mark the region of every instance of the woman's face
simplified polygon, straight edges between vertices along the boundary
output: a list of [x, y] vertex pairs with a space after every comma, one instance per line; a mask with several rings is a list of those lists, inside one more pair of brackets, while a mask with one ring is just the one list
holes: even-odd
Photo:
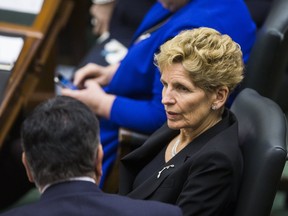
[[215, 120], [215, 116], [212, 112], [211, 107], [216, 98], [216, 94], [212, 93], [207, 94], [201, 89], [193, 84], [193, 82], [181, 64], [175, 64], [166, 68], [162, 73], [161, 77], [161, 81], [163, 85], [162, 96], [162, 102], [165, 108], [167, 119], [168, 126], [173, 129], [190, 128], [194, 130], [203, 130], [208, 127]]
[[174, 12], [186, 5], [188, 2], [188, 0], [159, 0], [157, 1], [161, 3], [163, 7], [172, 12]]

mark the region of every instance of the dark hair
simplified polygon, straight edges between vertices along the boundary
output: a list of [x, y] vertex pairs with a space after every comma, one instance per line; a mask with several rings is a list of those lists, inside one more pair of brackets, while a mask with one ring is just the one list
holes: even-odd
[[39, 105], [25, 120], [22, 125], [21, 132], [23, 149], [26, 155], [27, 160], [36, 184], [42, 187], [50, 183], [73, 177], [91, 175], [95, 169], [95, 164], [96, 152], [99, 142], [99, 123], [97, 117], [88, 107], [78, 100], [64, 96], [58, 96]]

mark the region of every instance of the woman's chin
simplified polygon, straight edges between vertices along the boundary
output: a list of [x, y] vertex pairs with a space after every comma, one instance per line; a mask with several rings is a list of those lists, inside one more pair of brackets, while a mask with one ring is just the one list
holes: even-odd
[[180, 128], [178, 124], [175, 123], [177, 122], [169, 121], [168, 119], [167, 124], [170, 129], [177, 130], [181, 129]]

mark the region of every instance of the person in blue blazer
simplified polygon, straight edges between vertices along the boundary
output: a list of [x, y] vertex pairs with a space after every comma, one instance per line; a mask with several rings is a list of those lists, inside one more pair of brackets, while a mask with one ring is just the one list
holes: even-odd
[[27, 118], [24, 122], [22, 127], [23, 155], [22, 159], [30, 181], [34, 182], [41, 193], [40, 200], [36, 202], [6, 211], [0, 215], [7, 216], [40, 216], [96, 215], [102, 216], [105, 215], [130, 216], [141, 215], [145, 216], [149, 215], [160, 216], [158, 215], [179, 216], [183, 215], [179, 207], [159, 202], [151, 201], [136, 200], [126, 197], [113, 194], [107, 194], [101, 191], [97, 185], [101, 176], [101, 163], [103, 156], [103, 152], [99, 140], [99, 129], [98, 120], [93, 112], [84, 104], [72, 98], [62, 96], [58, 96], [38, 106]]
[[254, 42], [256, 33], [256, 27], [243, 0], [172, 0], [168, 1], [162, 0], [158, 0], [148, 12], [134, 35], [125, 57], [121, 62], [105, 67], [92, 63], [90, 63], [77, 71], [74, 78], [74, 84], [83, 89], [74, 91], [67, 89], [62, 89], [62, 94], [76, 98], [88, 105], [100, 118], [100, 136], [104, 151], [103, 170], [103, 176], [100, 186], [101, 188], [113, 164], [117, 157], [119, 128], [126, 128], [138, 132], [146, 134], [150, 134], [160, 127], [166, 120], [165, 112], [161, 100], [162, 85], [160, 81], [160, 74], [158, 69], [154, 64], [153, 58], [155, 53], [159, 52], [159, 47], [169, 39], [177, 35], [180, 31], [204, 26], [216, 29], [222, 33], [230, 35], [241, 47], [243, 54], [243, 59], [246, 63], [249, 57], [249, 54]]
[[124, 157], [121, 161], [120, 172], [120, 184], [119, 193], [135, 199], [156, 200], [172, 204], [176, 204], [181, 207], [185, 216], [232, 216], [241, 182], [243, 163], [243, 159], [238, 139], [238, 125], [235, 115], [224, 105], [233, 90], [243, 79], [243, 71], [244, 65], [240, 48], [228, 35], [224, 35], [213, 29], [205, 27], [190, 30], [184, 31], [161, 46], [159, 53], [155, 56], [155, 60], [161, 71], [161, 81], [163, 85], [162, 100], [167, 117], [167, 122], [152, 135], [148, 139], [144, 144]]

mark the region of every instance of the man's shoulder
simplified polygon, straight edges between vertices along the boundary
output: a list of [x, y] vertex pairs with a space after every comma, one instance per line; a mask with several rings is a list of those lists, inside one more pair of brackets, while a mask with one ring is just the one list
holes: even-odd
[[33, 214], [33, 212], [30, 208], [31, 204], [27, 204], [29, 205], [25, 205], [23, 206], [17, 207], [1, 212], [0, 211], [0, 216], [31, 216], [36, 215], [38, 214]]
[[[114, 194], [111, 194], [107, 195], [107, 199], [108, 199], [113, 203], [117, 203], [115, 209], [119, 207], [120, 211], [120, 215], [131, 215], [135, 215], [135, 214], [140, 216], [143, 215], [152, 215], [150, 216], [156, 215], [154, 216], [162, 215], [171, 216], [182, 215], [182, 211], [181, 210], [178, 206], [165, 203], [157, 201], [133, 199], [128, 197]], [[112, 206], [109, 207], [112, 208]]]
[[[0, 216], [36, 216], [40, 215], [44, 216], [63, 215], [69, 214], [73, 212], [78, 212], [79, 215], [87, 213], [91, 211], [91, 210], [96, 212], [100, 215], [102, 214], [124, 216], [132, 216], [136, 215], [140, 216], [144, 215], [155, 216], [161, 215], [170, 216], [182, 216], [182, 212], [179, 207], [154, 201], [132, 200], [132, 199], [126, 202], [122, 198], [109, 202], [104, 205], [94, 205], [93, 207], [88, 205], [82, 205], [81, 200], [77, 205], [79, 206], [75, 208], [75, 206], [70, 209], [66, 208], [50, 209], [50, 207], [45, 205], [40, 208], [37, 204], [32, 207], [30, 206], [24, 206], [9, 210], [0, 214]], [[117, 200], [117, 203], [113, 202]]]
[[102, 214], [124, 216], [145, 215], [156, 216], [165, 214], [167, 216], [181, 216], [182, 212], [179, 207], [157, 201], [138, 200], [116, 194], [110, 194], [98, 191], [97, 192], [92, 190], [80, 193], [74, 193], [64, 194], [42, 199], [34, 203], [19, 207], [2, 213], [0, 216], [34, 216], [39, 215], [43, 216], [62, 215], [70, 215], [72, 212], [81, 215], [93, 211], [98, 212], [100, 216]]

